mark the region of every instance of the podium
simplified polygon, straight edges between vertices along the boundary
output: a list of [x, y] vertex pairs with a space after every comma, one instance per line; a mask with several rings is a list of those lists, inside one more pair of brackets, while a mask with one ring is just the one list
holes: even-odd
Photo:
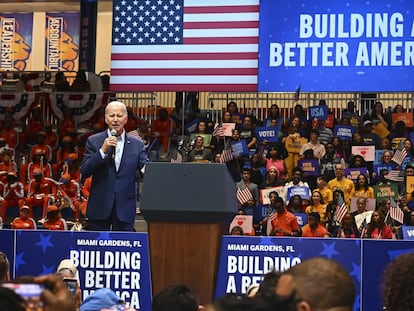
[[166, 286], [173, 284], [182, 284], [187, 286], [197, 293], [201, 303], [205, 304], [212, 301], [214, 297], [214, 289], [221, 235], [228, 233], [228, 225], [237, 212], [236, 188], [225, 164], [176, 163], [155, 162], [147, 164], [143, 184], [141, 202], [141, 210], [144, 218], [148, 223], [152, 286], [153, 294], [157, 293]]

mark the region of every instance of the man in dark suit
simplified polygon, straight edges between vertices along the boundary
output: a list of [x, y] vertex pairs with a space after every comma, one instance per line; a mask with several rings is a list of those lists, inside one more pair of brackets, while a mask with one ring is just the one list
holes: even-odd
[[83, 180], [93, 175], [87, 209], [88, 229], [96, 231], [112, 230], [117, 231], [133, 231], [136, 212], [136, 179], [138, 170], [142, 170], [148, 159], [143, 142], [125, 132], [124, 127], [128, 119], [126, 106], [122, 102], [115, 101], [108, 104], [105, 110], [105, 121], [108, 127], [106, 131], [95, 134], [87, 138], [86, 149], [81, 167], [81, 172]]

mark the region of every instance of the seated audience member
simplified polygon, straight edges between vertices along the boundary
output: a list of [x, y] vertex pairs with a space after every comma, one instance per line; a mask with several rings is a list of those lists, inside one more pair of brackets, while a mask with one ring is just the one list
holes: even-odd
[[212, 158], [211, 150], [203, 146], [204, 142], [204, 138], [201, 136], [197, 136], [196, 139], [194, 147], [189, 153], [188, 156], [188, 161], [191, 162], [210, 162]]
[[69, 88], [70, 86], [65, 75], [62, 71], [58, 71], [55, 75], [55, 88], [56, 92], [62, 92], [69, 91]]
[[373, 187], [369, 186], [369, 182], [367, 177], [365, 175], [361, 174], [357, 177], [357, 180], [355, 186], [355, 191], [354, 196], [358, 197], [373, 198], [374, 198], [374, 191]]
[[174, 284], [166, 287], [159, 292], [153, 297], [152, 304], [152, 311], [197, 311], [201, 307], [199, 303], [199, 299], [196, 293], [184, 285]]
[[368, 210], [366, 210], [366, 205], [367, 201], [365, 197], [358, 197], [357, 200], [357, 210], [356, 210], [351, 213], [354, 218], [356, 215], [364, 213], [364, 212]]
[[30, 210], [29, 206], [25, 205], [24, 205], [20, 207], [19, 212], [19, 216], [14, 219], [11, 223], [11, 229], [27, 229], [34, 230], [37, 228], [35, 220], [29, 216]]
[[3, 123], [3, 127], [0, 132], [0, 138], [4, 139], [7, 143], [7, 147], [13, 149], [14, 151], [19, 143], [19, 135], [14, 126], [14, 121], [10, 118], [6, 118]]
[[331, 236], [333, 236], [339, 238], [360, 238], [360, 233], [357, 227], [356, 226], [354, 218], [350, 213], [347, 213], [343, 218], [341, 223], [337, 230], [338, 231]]
[[340, 197], [343, 199], [344, 195], [342, 191], [338, 189], [333, 192], [333, 198], [332, 202], [328, 203], [326, 209], [327, 224], [326, 222], [328, 232], [331, 236], [335, 236], [338, 229], [340, 225], [340, 222], [338, 221], [338, 217], [337, 213], [338, 209], [338, 201]]
[[410, 252], [411, 253], [401, 254], [386, 266], [382, 276], [382, 290], [383, 310], [399, 311], [414, 310], [414, 297], [412, 294], [412, 290], [414, 286], [414, 279], [411, 277], [414, 273], [414, 253]]
[[279, 173], [277, 168], [275, 167], [270, 167], [269, 170], [267, 170], [264, 182], [260, 185], [260, 187], [261, 189], [270, 188], [281, 186], [283, 185], [283, 181], [279, 178]]
[[259, 186], [264, 182], [266, 175], [266, 171], [265, 167], [261, 165], [260, 160], [260, 156], [257, 152], [251, 156], [249, 163], [246, 165], [250, 165], [251, 175], [251, 181]]
[[311, 196], [310, 188], [307, 182], [302, 181], [303, 171], [300, 167], [294, 167], [292, 171], [292, 180], [284, 185], [284, 194], [288, 205], [289, 200], [287, 200], [289, 189], [289, 188], [294, 187], [305, 187], [307, 188], [308, 198], [302, 198], [302, 199], [306, 205], [307, 201], [308, 203]]
[[250, 179], [251, 175], [250, 173], [250, 169], [247, 168], [243, 168], [242, 173], [242, 179], [241, 181], [236, 183], [237, 190], [238, 189], [243, 190], [247, 188], [250, 190], [251, 195], [251, 199], [250, 199], [246, 201], [240, 201], [239, 199], [239, 207], [245, 210], [246, 214], [250, 215], [254, 214], [255, 210], [255, 208], [257, 205], [259, 201], [259, 194], [258, 187], [256, 184], [252, 183]]
[[61, 216], [61, 212], [57, 206], [55, 205], [49, 205], [47, 209], [47, 219], [44, 223], [43, 225], [44, 229], [49, 230], [68, 230], [66, 222]]
[[161, 146], [161, 154], [159, 158], [164, 159], [167, 157], [170, 150], [170, 138], [174, 136], [176, 129], [176, 125], [173, 119], [169, 117], [167, 109], [161, 108], [159, 111], [157, 119], [153, 121], [151, 129], [152, 135], [154, 137], [157, 139]]
[[18, 207], [23, 204], [24, 194], [24, 185], [17, 179], [17, 174], [13, 172], [9, 172], [6, 178], [6, 182], [4, 186], [4, 190], [3, 199], [1, 203], [1, 207], [0, 216], [4, 221], [5, 218], [7, 208]]
[[320, 224], [320, 222], [321, 218], [319, 213], [317, 212], [312, 212], [308, 214], [308, 223], [304, 226], [301, 229], [302, 233], [302, 237], [329, 237], [328, 232], [324, 226]]
[[315, 212], [319, 213], [320, 217], [320, 221], [323, 226], [327, 222], [326, 211], [326, 205], [323, 200], [321, 193], [319, 191], [315, 190], [312, 194], [310, 202], [310, 205], [307, 206], [305, 210], [309, 217], [310, 213]]
[[312, 129], [310, 133], [310, 138], [309, 142], [303, 145], [301, 150], [299, 154], [302, 158], [304, 155], [305, 151], [310, 150], [312, 150], [315, 157], [319, 160], [324, 156], [326, 152], [325, 150], [325, 146], [319, 142], [318, 137], [319, 139], [319, 131], [315, 129]]
[[291, 213], [286, 210], [284, 202], [282, 198], [278, 197], [275, 198], [274, 207], [277, 213], [272, 213], [269, 217], [268, 226], [270, 229], [269, 235], [282, 236], [299, 236], [300, 232], [298, 223], [295, 215]]
[[65, 173], [61, 177], [59, 181], [60, 183], [56, 193], [56, 197], [60, 197], [63, 206], [60, 206], [62, 213], [64, 213], [66, 219], [73, 220], [79, 220], [79, 211], [81, 202], [80, 191], [80, 186], [76, 181], [72, 180], [69, 174]]
[[333, 199], [333, 194], [331, 190], [327, 185], [327, 180], [325, 176], [323, 175], [319, 175], [316, 180], [317, 184], [317, 188], [312, 191], [318, 191], [321, 193], [322, 197], [323, 200], [325, 204], [329, 204]]
[[346, 178], [344, 175], [345, 173], [343, 164], [335, 164], [335, 170], [336, 178], [333, 179], [328, 182], [328, 187], [333, 191], [337, 189], [342, 190], [344, 194], [344, 200], [347, 206], [350, 206], [351, 197], [354, 196], [355, 188], [354, 182], [350, 179]]
[[255, 133], [255, 129], [253, 123], [252, 117], [250, 116], [245, 116], [242, 123], [242, 127], [240, 129], [240, 138], [245, 140], [247, 145], [247, 148], [250, 150], [256, 149], [257, 137], [256, 139]]
[[363, 238], [380, 239], [392, 239], [392, 232], [391, 227], [386, 224], [384, 215], [379, 211], [373, 211], [371, 221], [368, 225], [366, 233], [362, 236]]
[[91, 87], [90, 83], [87, 79], [85, 71], [79, 70], [77, 73], [76, 77], [72, 84], [69, 88], [69, 91], [74, 92], [89, 92], [91, 91]]
[[276, 168], [278, 171], [278, 178], [283, 181], [285, 181], [286, 175], [286, 169], [285, 162], [283, 161], [286, 151], [283, 150], [284, 148], [282, 144], [278, 143], [266, 143], [267, 147], [268, 145], [266, 158], [263, 158], [262, 156], [264, 152], [264, 148], [260, 148], [259, 155], [259, 160], [263, 166], [265, 166], [267, 172], [272, 168]]
[[284, 298], [291, 302], [292, 310], [322, 311], [331, 310], [352, 311], [356, 294], [354, 283], [346, 269], [336, 261], [320, 257], [316, 257], [304, 261], [283, 272], [279, 279], [276, 289], [276, 294], [280, 299]]

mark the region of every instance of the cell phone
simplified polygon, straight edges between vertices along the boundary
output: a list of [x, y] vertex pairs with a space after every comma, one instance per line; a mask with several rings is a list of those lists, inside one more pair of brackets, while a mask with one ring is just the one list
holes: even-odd
[[68, 278], [64, 278], [63, 281], [67, 287], [69, 291], [73, 294], [75, 294], [77, 289], [77, 281], [76, 279]]
[[38, 310], [42, 310], [43, 305], [40, 298], [41, 294], [45, 287], [43, 284], [31, 283], [2, 283], [1, 286], [11, 289], [26, 301], [26, 310], [31, 311]]

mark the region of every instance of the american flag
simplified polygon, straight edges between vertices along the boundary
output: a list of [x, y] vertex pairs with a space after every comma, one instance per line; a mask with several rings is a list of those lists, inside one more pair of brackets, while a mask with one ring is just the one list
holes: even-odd
[[337, 202], [337, 209], [336, 213], [337, 221], [341, 223], [344, 217], [347, 213], [348, 212], [348, 208], [345, 203], [341, 195], [339, 195]]
[[393, 161], [399, 165], [401, 165], [401, 164], [407, 155], [407, 151], [404, 147], [404, 145], [403, 141], [401, 141], [398, 146], [394, 153], [394, 154], [391, 160]]
[[403, 174], [401, 170], [393, 169], [392, 170], [388, 172], [388, 174], [384, 176], [387, 179], [393, 181], [399, 182], [403, 182], [404, 180], [404, 176], [401, 174]]
[[213, 131], [212, 136], [219, 137], [223, 137], [224, 135], [224, 131], [222, 123], [216, 123]]
[[402, 224], [403, 222], [404, 224], [404, 214], [403, 212], [398, 206], [394, 199], [391, 196], [390, 201], [390, 214], [391, 218], [397, 221]]
[[228, 140], [225, 147], [221, 153], [220, 158], [220, 163], [225, 163], [230, 161], [234, 158], [230, 142]]
[[242, 205], [248, 202], [249, 201], [253, 200], [253, 196], [252, 193], [248, 187], [247, 187], [243, 189], [237, 188], [236, 196], [239, 203]]
[[301, 86], [300, 84], [295, 93], [295, 94], [294, 98], [295, 102], [299, 101], [301, 90]]
[[111, 60], [111, 90], [117, 91], [257, 91], [259, 23], [259, 0], [117, 0], [113, 0], [113, 26]]

